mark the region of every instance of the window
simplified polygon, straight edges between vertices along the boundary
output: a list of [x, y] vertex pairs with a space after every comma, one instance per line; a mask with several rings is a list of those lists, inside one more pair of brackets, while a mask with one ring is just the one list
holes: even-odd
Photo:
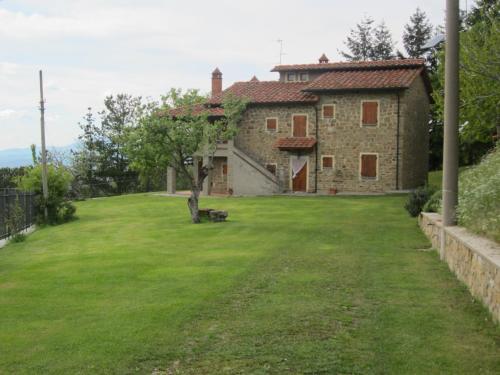
[[292, 136], [295, 137], [307, 137], [307, 125], [308, 119], [307, 115], [298, 114], [292, 116]]
[[277, 131], [278, 123], [278, 119], [276, 118], [266, 118], [266, 130], [270, 132], [275, 132]]
[[304, 82], [307, 81], [308, 81], [308, 73], [300, 73], [300, 81]]
[[223, 164], [222, 167], [222, 175], [225, 176], [227, 175], [228, 171], [228, 166], [227, 164]]
[[276, 176], [277, 172], [277, 164], [275, 163], [269, 163], [265, 165], [266, 169], [274, 175]]
[[369, 180], [372, 179], [377, 179], [378, 171], [378, 154], [361, 154], [360, 171], [360, 178]]
[[333, 156], [327, 155], [323, 155], [322, 158], [322, 169], [333, 169]]
[[296, 73], [292, 72], [288, 73], [287, 74], [287, 81], [291, 82], [296, 81]]
[[378, 124], [378, 117], [379, 105], [378, 101], [362, 101], [362, 120], [361, 122], [362, 126], [377, 126]]
[[324, 104], [322, 107], [322, 113], [323, 119], [333, 119], [335, 116], [335, 106], [332, 104]]

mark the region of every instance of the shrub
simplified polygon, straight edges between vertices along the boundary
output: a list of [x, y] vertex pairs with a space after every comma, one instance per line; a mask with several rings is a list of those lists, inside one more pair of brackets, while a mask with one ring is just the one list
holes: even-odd
[[67, 197], [71, 184], [72, 176], [64, 167], [60, 166], [48, 165], [48, 199], [44, 201], [42, 190], [42, 166], [38, 164], [27, 171], [25, 175], [18, 179], [17, 183], [19, 188], [25, 191], [33, 191], [37, 196], [35, 201], [37, 212], [37, 221], [45, 224], [44, 212], [46, 206], [48, 213], [48, 224], [54, 224], [69, 220], [75, 212], [74, 206], [72, 210], [68, 208], [68, 204]]
[[69, 221], [73, 219], [76, 212], [76, 207], [70, 201], [67, 201], [63, 202], [60, 208], [58, 215], [58, 221], [61, 222], [65, 222]]
[[434, 189], [428, 186], [423, 186], [425, 187], [420, 187], [411, 192], [408, 197], [407, 201], [405, 204], [405, 208], [412, 217], [418, 216], [422, 210], [424, 206], [434, 192]]
[[436, 190], [432, 195], [423, 207], [422, 211], [425, 212], [440, 212], [441, 208], [442, 194], [442, 190]]
[[500, 243], [500, 147], [498, 147], [483, 159], [481, 163], [463, 172], [460, 176], [457, 215], [458, 222], [472, 231], [486, 236]]

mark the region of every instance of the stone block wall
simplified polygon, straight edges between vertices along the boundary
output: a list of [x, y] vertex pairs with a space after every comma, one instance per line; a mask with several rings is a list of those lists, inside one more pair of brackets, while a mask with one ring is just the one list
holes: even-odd
[[[328, 192], [331, 188], [335, 188], [339, 191], [356, 192], [381, 192], [395, 190], [396, 166], [396, 135], [397, 113], [397, 94], [387, 92], [367, 93], [350, 93], [322, 95], [318, 104], [319, 123], [318, 158], [321, 162], [321, 155], [334, 155], [334, 170], [320, 170], [318, 174], [318, 192]], [[360, 175], [360, 153], [378, 153], [378, 176], [376, 180], [361, 180]], [[375, 100], [379, 102], [379, 121], [378, 126], [369, 127], [361, 125], [361, 102], [365, 100]], [[335, 119], [322, 119], [321, 110], [323, 104], [335, 104]]]
[[[277, 175], [279, 182], [281, 192], [286, 192], [290, 190], [290, 153], [286, 151], [282, 151], [272, 146], [278, 138], [289, 137], [292, 135], [292, 114], [306, 114], [308, 117], [308, 132], [310, 136], [314, 136], [315, 132], [315, 107], [312, 105], [266, 105], [264, 106], [250, 106], [245, 112], [240, 124], [240, 129], [234, 141], [234, 145], [249, 156], [263, 165], [273, 163], [277, 164]], [[312, 152], [304, 152], [301, 154], [308, 157], [308, 191], [313, 193], [314, 189], [315, 157], [314, 149]], [[277, 132], [270, 132], [266, 130], [266, 118], [277, 118]]]
[[[428, 169], [428, 127], [429, 101], [422, 79], [417, 79], [408, 90], [400, 92], [399, 108], [400, 118], [399, 173], [397, 173], [397, 153], [398, 93], [393, 91], [368, 91], [322, 94], [317, 104], [275, 105], [252, 105], [248, 107], [240, 123], [240, 129], [234, 141], [235, 146], [263, 165], [270, 163], [277, 163], [277, 174], [281, 192], [291, 191], [290, 174], [291, 176], [290, 157], [297, 154], [277, 149], [272, 146], [278, 138], [292, 136], [292, 117], [295, 113], [308, 115], [308, 136], [316, 137], [316, 123], [318, 127], [317, 147], [318, 160], [316, 164], [316, 150], [302, 151], [298, 154], [308, 158], [308, 192], [315, 192], [315, 183], [317, 178], [317, 193], [327, 193], [333, 188], [340, 192], [371, 192], [378, 193], [396, 190], [396, 185], [401, 189], [415, 188], [425, 183]], [[361, 103], [365, 100], [377, 100], [379, 104], [379, 124], [373, 127], [361, 126]], [[368, 180], [360, 178], [360, 161], [362, 153], [374, 153], [378, 155], [378, 178]], [[322, 119], [322, 104], [335, 104], [335, 119]], [[321, 169], [321, 155], [333, 156], [335, 166], [331, 169]], [[277, 118], [277, 131], [271, 132], [266, 130], [266, 118]], [[396, 184], [396, 175], [400, 178]]]
[[447, 262], [450, 269], [454, 272], [458, 279], [465, 283], [474, 297], [482, 301], [490, 311], [495, 321], [500, 322], [500, 245], [494, 242], [471, 233], [464, 228], [455, 226], [444, 228], [444, 248], [440, 250], [441, 244], [442, 226], [440, 214], [422, 213], [419, 218], [419, 224], [422, 230], [430, 240], [433, 247], [437, 248], [443, 260]]
[[400, 101], [401, 117], [400, 125], [401, 161], [401, 180], [400, 188], [405, 189], [414, 188], [425, 184], [427, 180], [429, 157], [429, 126], [428, 126], [430, 107], [430, 103], [423, 80], [415, 80], [408, 90], [403, 91]]
[[213, 163], [215, 168], [212, 171], [212, 177], [211, 181], [212, 185], [211, 190], [212, 193], [225, 194], [228, 192], [228, 187], [227, 178], [228, 176], [223, 174], [223, 165], [227, 163], [227, 157], [214, 157]]

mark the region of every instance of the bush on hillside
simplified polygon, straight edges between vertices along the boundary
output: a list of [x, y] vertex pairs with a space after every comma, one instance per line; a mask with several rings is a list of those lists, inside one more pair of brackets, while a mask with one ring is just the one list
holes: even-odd
[[[25, 175], [18, 179], [17, 184], [21, 190], [34, 192], [37, 197], [35, 201], [37, 212], [37, 219], [39, 223], [58, 224], [70, 220], [74, 215], [76, 209], [67, 198], [71, 186], [72, 176], [64, 167], [60, 166], [48, 165], [48, 183], [49, 197], [45, 202], [42, 192], [42, 168], [41, 164], [37, 164], [36, 166], [26, 171]], [[48, 219], [46, 223], [44, 216], [44, 210], [46, 206], [48, 213]]]
[[424, 186], [416, 189], [409, 194], [407, 201], [405, 204], [405, 208], [412, 217], [418, 216], [422, 211], [424, 206], [430, 198], [434, 192], [434, 188], [428, 186]]
[[486, 236], [500, 243], [500, 147], [497, 148], [483, 159], [481, 163], [465, 171], [460, 175], [459, 186], [459, 202], [457, 210], [457, 216], [459, 224], [464, 226], [472, 231]]
[[432, 195], [428, 201], [427, 201], [423, 207], [422, 211], [425, 212], [440, 212], [441, 208], [442, 194], [442, 190], [436, 190]]

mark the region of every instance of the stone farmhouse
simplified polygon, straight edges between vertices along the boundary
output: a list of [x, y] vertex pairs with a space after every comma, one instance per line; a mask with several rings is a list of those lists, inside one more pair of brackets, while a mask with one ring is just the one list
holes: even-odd
[[[379, 193], [415, 188], [426, 183], [428, 168], [428, 119], [430, 100], [430, 84], [423, 60], [417, 59], [331, 63], [323, 53], [318, 63], [275, 66], [272, 70], [280, 75], [277, 81], [259, 81], [255, 76], [249, 81], [235, 83], [222, 91], [222, 74], [217, 68], [212, 74], [212, 94], [207, 104], [213, 117], [223, 116], [221, 104], [224, 95], [230, 93], [247, 98], [249, 102], [235, 140], [219, 144], [215, 154], [214, 167], [204, 185], [203, 194], [264, 195], [295, 192], [329, 194], [340, 192]], [[194, 157], [195, 174], [206, 156], [199, 154]]]

